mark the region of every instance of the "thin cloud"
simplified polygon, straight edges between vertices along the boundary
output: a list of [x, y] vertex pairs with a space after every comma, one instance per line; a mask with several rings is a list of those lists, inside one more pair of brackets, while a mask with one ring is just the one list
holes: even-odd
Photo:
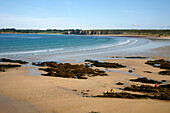
[[140, 27], [140, 25], [138, 24], [133, 24], [132, 27]]

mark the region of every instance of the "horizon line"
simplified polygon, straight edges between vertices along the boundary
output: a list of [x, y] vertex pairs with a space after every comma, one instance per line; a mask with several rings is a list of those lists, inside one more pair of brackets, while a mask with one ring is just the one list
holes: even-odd
[[77, 30], [75, 29], [80, 30], [170, 30], [170, 28], [88, 28], [90, 29], [86, 28], [88, 29], [76, 28], [22, 28], [8, 27], [0, 27], [0, 29], [9, 29], [24, 30], [48, 30], [48, 29], [52, 30], [56, 29], [57, 30], [74, 30], [72, 29]]

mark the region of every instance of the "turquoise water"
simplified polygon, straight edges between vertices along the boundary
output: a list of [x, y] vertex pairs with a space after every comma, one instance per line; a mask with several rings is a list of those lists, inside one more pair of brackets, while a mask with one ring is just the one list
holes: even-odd
[[0, 37], [0, 55], [9, 55], [26, 54], [33, 53], [31, 54], [38, 53], [43, 53], [48, 52], [46, 53], [55, 52], [61, 53], [73, 51], [79, 51], [96, 49], [109, 47], [115, 45], [119, 43], [126, 43], [127, 39], [106, 38], [101, 37], [87, 36], [79, 36], [61, 35], [53, 35], [35, 34], [1, 34]]
[[151, 40], [147, 39], [135, 38], [121, 37], [117, 37], [95, 36], [91, 36], [69, 35], [63, 35], [41, 34], [0, 34], [0, 57], [14, 58], [18, 59], [17, 58], [26, 60], [31, 61], [53, 60], [66, 59], [76, 59], [76, 60], [89, 58], [87, 57], [90, 56], [105, 56], [110, 55], [113, 53], [119, 53], [122, 51], [126, 52], [131, 49], [138, 48], [138, 51], [141, 50], [140, 46], [146, 45], [152, 42]]

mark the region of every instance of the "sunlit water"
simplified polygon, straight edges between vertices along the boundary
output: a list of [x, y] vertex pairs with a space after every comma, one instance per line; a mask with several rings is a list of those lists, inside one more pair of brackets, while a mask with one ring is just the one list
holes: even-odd
[[20, 59], [28, 61], [48, 61], [52, 60], [57, 61], [62, 61], [66, 59], [70, 59], [78, 61], [83, 60], [89, 58], [93, 58], [95, 59], [103, 57], [103, 58], [109, 56], [122, 54], [135, 53], [144, 51], [149, 48], [157, 47], [161, 46], [165, 46], [170, 44], [166, 41], [161, 42], [161, 41], [158, 42], [147, 39], [141, 38], [116, 37], [98, 36], [91, 36], [69, 35], [63, 35], [41, 34], [0, 34], [0, 57], [3, 57], [16, 59]]

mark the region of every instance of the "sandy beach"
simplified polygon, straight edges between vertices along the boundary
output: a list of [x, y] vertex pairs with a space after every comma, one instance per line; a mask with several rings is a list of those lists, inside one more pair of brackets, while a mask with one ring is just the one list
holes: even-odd
[[[129, 69], [134, 69], [134, 74], [156, 80], [160, 81], [163, 80], [167, 80], [168, 85], [170, 82], [170, 76], [159, 75], [158, 72], [164, 70], [145, 64], [148, 59], [104, 59], [103, 61], [114, 63], [119, 63], [123, 65], [128, 66], [128, 68], [124, 68], [114, 69], [108, 68], [109, 72], [108, 73], [109, 76], [102, 76], [90, 77], [87, 79], [81, 79], [63, 78], [57, 77], [37, 76], [33, 74], [30, 75], [30, 68], [34, 69], [36, 67], [31, 67], [27, 66], [16, 68], [10, 69], [5, 72], [0, 72], [0, 113], [87, 113], [91, 112], [110, 113], [116, 112], [119, 113], [142, 113], [146, 112], [153, 113], [169, 113], [170, 109], [170, 101], [151, 99], [132, 99], [110, 98], [106, 98], [92, 97], [98, 95], [102, 95], [104, 92], [113, 88], [118, 92], [123, 92], [118, 88], [122, 88], [129, 85], [136, 85], [136, 83], [128, 80], [139, 77], [133, 75], [128, 73]], [[169, 46], [155, 49], [156, 53], [143, 53], [143, 56], [149, 56], [150, 58], [159, 59], [161, 58], [170, 59], [170, 57], [159, 56], [159, 54], [165, 54], [169, 55]], [[126, 85], [116, 85], [117, 82], [122, 82]], [[143, 71], [149, 71], [153, 73], [147, 73]], [[77, 64], [81, 64], [84, 62], [76, 63]], [[69, 60], [74, 61], [74, 58]], [[41, 73], [45, 73], [42, 70]], [[140, 86], [143, 83], [139, 83]], [[103, 68], [97, 68], [100, 69], [105, 69]], [[149, 85], [154, 85], [153, 83]]]
[[170, 0], [48, 0], [0, 0], [0, 113], [170, 113], [170, 15], [168, 15], [170, 10]]
[[[117, 88], [123, 87], [125, 86], [120, 86], [114, 85], [118, 82], [122, 82], [128, 85], [137, 83], [131, 82], [130, 83], [129, 79], [134, 78], [138, 78], [131, 75], [118, 72], [108, 72], [109, 76], [97, 77], [88, 78], [87, 80], [65, 78], [27, 75], [30, 72], [26, 69], [30, 67], [21, 67], [17, 69], [11, 69], [6, 72], [1, 72], [0, 75], [0, 105], [1, 113], [34, 113], [73, 113], [77, 112], [86, 113], [93, 111], [102, 113], [106, 113], [110, 112], [111, 113], [115, 110], [119, 113], [123, 113], [125, 112], [130, 113], [134, 113], [138, 112], [141, 113], [145, 112], [156, 113], [162, 112], [164, 113], [168, 113], [170, 109], [170, 102], [168, 101], [147, 99], [130, 99], [108, 98], [104, 98], [82, 97], [83, 93], [86, 95], [91, 96], [101, 94], [105, 91], [112, 88], [116, 89], [116, 93], [121, 91]], [[139, 59], [117, 59], [115, 60], [106, 60], [109, 62], [115, 62], [123, 64], [129, 66], [129, 68], [135, 68], [134, 73], [139, 75], [157, 80], [166, 80], [170, 81], [170, 76], [163, 76], [156, 74], [161, 70], [145, 64], [143, 63], [147, 60]], [[117, 69], [115, 70], [123, 71], [127, 72], [127, 69]], [[153, 73], [145, 73], [142, 71], [150, 71]]]

